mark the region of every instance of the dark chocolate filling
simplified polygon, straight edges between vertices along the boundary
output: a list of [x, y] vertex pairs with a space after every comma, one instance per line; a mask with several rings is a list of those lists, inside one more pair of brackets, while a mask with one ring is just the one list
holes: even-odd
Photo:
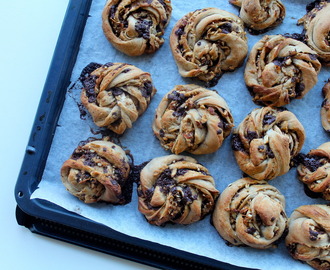
[[150, 39], [150, 28], [152, 25], [152, 21], [148, 20], [139, 20], [141, 21], [137, 21], [137, 23], [135, 25], [135, 29], [139, 36], [140, 37], [142, 37], [147, 40]]
[[269, 125], [273, 123], [274, 121], [275, 123], [276, 118], [277, 117], [269, 113], [267, 113], [264, 117], [263, 122], [264, 127], [265, 125]]
[[240, 151], [245, 152], [244, 146], [241, 140], [239, 135], [237, 134], [233, 134], [232, 137], [232, 149], [235, 151]]

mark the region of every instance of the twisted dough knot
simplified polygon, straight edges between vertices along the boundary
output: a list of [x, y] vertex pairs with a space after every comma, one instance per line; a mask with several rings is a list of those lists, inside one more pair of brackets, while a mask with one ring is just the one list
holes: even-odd
[[330, 200], [330, 141], [321, 145], [316, 149], [312, 149], [309, 153], [301, 158], [301, 161], [297, 168], [298, 176], [301, 182], [302, 181], [312, 192], [321, 193], [324, 199]]
[[126, 129], [132, 127], [132, 123], [136, 121], [138, 117], [144, 113], [156, 91], [153, 85], [150, 74], [141, 70], [135, 66], [123, 63], [109, 63], [102, 65], [92, 63], [84, 69], [80, 78], [83, 84], [81, 99], [82, 103], [87, 109], [91, 115], [96, 125], [100, 127], [105, 127], [113, 131], [118, 134], [123, 134]]
[[260, 180], [269, 180], [289, 172], [291, 159], [298, 154], [304, 144], [305, 136], [304, 128], [293, 113], [283, 109], [267, 107], [261, 107], [253, 110], [239, 125], [233, 133], [232, 140], [232, 147], [236, 159], [240, 169], [251, 177]]
[[322, 270], [330, 270], [330, 207], [326, 205], [314, 204], [316, 205], [303, 205], [294, 210], [289, 219], [289, 230], [285, 240], [287, 248], [294, 259], [300, 260], [306, 262], [315, 269]]
[[145, 216], [149, 223], [159, 226], [169, 223], [190, 224], [200, 220], [213, 210], [215, 200], [219, 194], [218, 190], [215, 187], [215, 183], [213, 178], [209, 173], [207, 169], [191, 157], [174, 155], [153, 158], [143, 169], [140, 176], [140, 184], [138, 188], [138, 197], [139, 211]]
[[164, 42], [163, 36], [165, 29], [169, 22], [171, 16], [172, 8], [170, 0], [109, 0], [104, 7], [102, 15], [102, 27], [106, 37], [115, 48], [129, 56], [137, 56], [142, 54], [155, 52]]
[[259, 181], [248, 178], [242, 178], [229, 185], [221, 194], [216, 204], [213, 214], [213, 223], [217, 231], [225, 240], [234, 245], [246, 245], [254, 248], [263, 249], [274, 247], [275, 243], [282, 235], [287, 226], [287, 218], [285, 212], [285, 201], [284, 197], [279, 190], [263, 181]]
[[170, 42], [172, 53], [177, 64], [181, 76], [186, 77], [198, 77], [200, 80], [208, 82], [210, 86], [214, 86], [218, 81], [224, 71], [232, 71], [242, 64], [247, 54], [248, 49], [246, 36], [241, 19], [235, 15], [226, 11], [215, 8], [207, 8], [194, 11], [187, 14], [177, 22], [172, 31], [170, 38]]
[[188, 85], [178, 85], [165, 96], [163, 98], [158, 106], [153, 124], [153, 131], [163, 147], [175, 154], [185, 151], [195, 154], [205, 154], [215, 152], [222, 144], [224, 140], [230, 133], [233, 126], [233, 118], [227, 104], [223, 98], [214, 91], [195, 85], [192, 84]]
[[321, 65], [317, 58], [316, 52], [311, 49], [305, 44], [297, 40], [279, 35], [266, 35], [254, 45], [250, 53], [245, 70], [244, 76], [245, 82], [249, 89], [253, 97], [254, 102], [262, 105], [279, 107], [290, 103], [293, 98], [301, 99], [307, 92], [313, 88], [317, 81], [317, 76], [321, 68]]
[[321, 119], [322, 125], [325, 131], [330, 132], [330, 80], [329, 78], [327, 82], [322, 89], [322, 93], [324, 98], [321, 108]]
[[81, 200], [86, 203], [92, 203], [102, 201], [114, 204], [124, 204], [130, 201], [131, 194], [124, 194], [129, 184], [128, 180], [130, 169], [130, 162], [124, 151], [118, 146], [108, 141], [96, 140], [79, 146], [76, 148], [70, 158], [63, 163], [61, 170], [61, 178], [64, 185], [69, 192]]
[[330, 10], [330, 3], [325, 0], [319, 1], [314, 1], [311, 8], [308, 13], [298, 20], [298, 24], [303, 24], [304, 28], [304, 31], [307, 43], [318, 55], [320, 59], [325, 65], [330, 66], [330, 22], [329, 18]]
[[248, 28], [250, 32], [258, 34], [265, 32], [270, 29], [275, 27], [281, 23], [284, 19], [286, 11], [284, 6], [280, 0], [230, 0], [229, 2], [235, 5], [240, 7], [240, 17]]

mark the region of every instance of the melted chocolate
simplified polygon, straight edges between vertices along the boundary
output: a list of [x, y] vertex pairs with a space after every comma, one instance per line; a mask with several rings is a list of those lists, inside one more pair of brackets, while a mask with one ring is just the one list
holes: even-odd
[[142, 96], [146, 98], [150, 97], [152, 93], [153, 87], [152, 83], [148, 81], [146, 83], [145, 81], [142, 89], [141, 87]]
[[136, 31], [139, 35], [139, 37], [143, 37], [145, 39], [150, 39], [150, 28], [152, 24], [152, 21], [146, 20], [140, 20], [142, 21], [138, 21], [135, 25], [135, 29]]
[[258, 138], [258, 134], [256, 132], [252, 131], [247, 131], [247, 134], [245, 136], [249, 141], [250, 142], [254, 139]]
[[232, 32], [232, 24], [227, 22], [227, 23], [222, 24], [220, 27], [220, 29], [223, 31], [221, 32], [226, 34]]
[[274, 121], [275, 123], [276, 118], [277, 117], [273, 115], [269, 113], [265, 115], [263, 121], [263, 125], [269, 125], [273, 123]]
[[235, 151], [241, 151], [245, 152], [244, 146], [238, 134], [233, 134], [232, 137], [232, 149]]
[[320, 160], [323, 159], [325, 158], [323, 157], [312, 155], [306, 154], [308, 155], [300, 154], [299, 153], [298, 161], [300, 161], [300, 163], [306, 167], [312, 172], [316, 171], [317, 169], [323, 165], [323, 162]]

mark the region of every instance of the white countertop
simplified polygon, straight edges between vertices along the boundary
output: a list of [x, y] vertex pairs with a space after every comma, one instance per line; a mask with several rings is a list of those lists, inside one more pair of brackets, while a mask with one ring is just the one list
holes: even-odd
[[0, 269], [77, 269], [81, 270], [88, 269], [155, 269], [150, 267], [108, 255], [32, 233], [28, 229], [17, 224], [15, 216], [16, 201], [14, 195], [14, 189], [38, 105], [61, 26], [69, 0], [32, 0], [28, 1], [18, 0], [4, 1], [0, 0], [1, 15], [0, 19], [1, 39], [0, 45], [1, 73], [1, 98], [0, 115], [1, 131], [0, 135], [2, 146], [0, 153], [0, 162], [2, 170], [1, 184], [0, 225], [1, 232], [0, 249]]

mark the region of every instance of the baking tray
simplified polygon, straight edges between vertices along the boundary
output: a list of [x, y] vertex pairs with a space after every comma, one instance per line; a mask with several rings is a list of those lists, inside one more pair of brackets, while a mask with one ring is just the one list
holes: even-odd
[[68, 6], [40, 101], [26, 150], [22, 165], [15, 188], [15, 196], [17, 204], [16, 217], [18, 224], [27, 228], [32, 232], [109, 254], [155, 267], [166, 269], [247, 269], [219, 261], [141, 239], [122, 234], [106, 226], [92, 221], [77, 214], [68, 211], [48, 201], [40, 199], [30, 199], [31, 195], [40, 182], [52, 142], [59, 117], [65, 98], [65, 94], [70, 83], [70, 78], [78, 53], [80, 43], [92, 1], [88, 0], [71, 0]]

